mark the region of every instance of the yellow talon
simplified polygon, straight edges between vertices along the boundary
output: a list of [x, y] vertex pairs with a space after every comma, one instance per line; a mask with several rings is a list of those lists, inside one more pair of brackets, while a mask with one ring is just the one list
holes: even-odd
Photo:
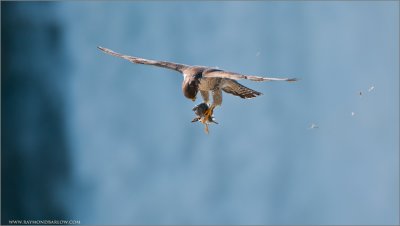
[[212, 119], [213, 111], [215, 107], [213, 104], [211, 107], [207, 109], [204, 113], [204, 120], [205, 122], [212, 121]]

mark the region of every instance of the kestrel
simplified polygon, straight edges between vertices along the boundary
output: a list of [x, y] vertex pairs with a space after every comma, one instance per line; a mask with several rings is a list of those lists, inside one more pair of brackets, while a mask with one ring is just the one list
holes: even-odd
[[213, 101], [209, 108], [208, 107], [201, 119], [201, 123], [213, 122], [213, 117], [212, 117], [214, 109], [222, 104], [222, 91], [246, 99], [253, 98], [263, 94], [244, 86], [237, 82], [237, 80], [247, 79], [248, 80], [260, 82], [275, 81], [285, 81], [292, 82], [296, 81], [296, 78], [272, 78], [241, 74], [222, 70], [216, 68], [203, 66], [193, 66], [164, 61], [160, 61], [145, 59], [137, 57], [120, 54], [109, 49], [98, 46], [98, 48], [104, 52], [113, 56], [119, 57], [121, 58], [137, 64], [143, 64], [166, 68], [180, 72], [183, 76], [182, 90], [185, 97], [195, 102], [198, 92], [200, 92], [204, 102], [208, 105], [210, 101], [210, 91], [212, 96]]

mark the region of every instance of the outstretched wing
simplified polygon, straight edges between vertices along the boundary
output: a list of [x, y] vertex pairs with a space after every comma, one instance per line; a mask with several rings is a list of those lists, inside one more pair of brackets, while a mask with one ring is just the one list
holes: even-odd
[[123, 59], [127, 60], [133, 63], [140, 64], [151, 65], [169, 69], [177, 71], [182, 73], [183, 70], [189, 67], [188, 65], [173, 63], [174, 62], [160, 61], [152, 60], [136, 57], [125, 55], [118, 53], [106, 48], [98, 46], [97, 48], [104, 52], [113, 56], [119, 57]]
[[263, 94], [259, 92], [251, 89], [242, 85], [236, 81], [235, 80], [227, 79], [223, 79], [222, 84], [222, 90], [226, 92], [242, 98], [247, 99], [256, 97], [260, 95], [262, 95]]
[[298, 80], [295, 78], [276, 78], [264, 77], [249, 75], [245, 75], [233, 72], [230, 72], [217, 69], [208, 69], [203, 72], [203, 77], [225, 78], [229, 79], [238, 80], [245, 79], [253, 81], [260, 81], [258, 82], [265, 81], [284, 81], [293, 82]]

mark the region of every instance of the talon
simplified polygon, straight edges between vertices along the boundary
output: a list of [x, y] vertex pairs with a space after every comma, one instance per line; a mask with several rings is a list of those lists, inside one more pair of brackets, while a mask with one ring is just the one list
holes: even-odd
[[213, 104], [212, 106], [205, 111], [204, 114], [205, 121], [210, 121], [212, 122], [213, 121], [212, 114], [213, 116], [213, 111], [215, 107]]

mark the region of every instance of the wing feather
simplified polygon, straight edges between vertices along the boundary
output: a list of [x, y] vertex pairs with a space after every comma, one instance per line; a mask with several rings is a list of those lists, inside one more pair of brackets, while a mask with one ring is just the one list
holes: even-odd
[[177, 71], [182, 73], [184, 69], [188, 68], [189, 66], [187, 65], [164, 61], [160, 61], [145, 59], [142, 58], [125, 55], [118, 53], [106, 48], [98, 46], [98, 49], [110, 55], [122, 58], [123, 59], [127, 60], [133, 63], [140, 64], [151, 65], [169, 69]]
[[205, 70], [203, 73], [203, 77], [205, 77], [226, 78], [236, 80], [247, 79], [247, 80], [263, 82], [261, 81], [284, 81], [293, 82], [298, 80], [295, 78], [279, 78], [265, 77], [250, 75], [245, 75], [233, 72], [223, 71], [225, 70], [213, 69], [208, 69], [210, 70]]
[[233, 95], [238, 96], [242, 98], [247, 99], [256, 97], [260, 95], [262, 95], [263, 94], [259, 92], [251, 89], [245, 86], [241, 85], [241, 84], [234, 80], [228, 79], [224, 79], [224, 83], [222, 87], [222, 90]]

